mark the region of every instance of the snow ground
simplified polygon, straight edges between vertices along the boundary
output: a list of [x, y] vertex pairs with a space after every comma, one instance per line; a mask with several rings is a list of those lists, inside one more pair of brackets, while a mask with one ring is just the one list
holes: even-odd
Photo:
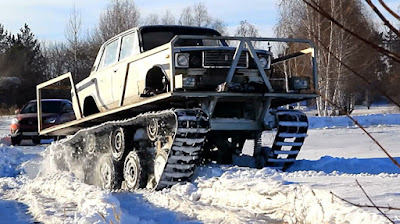
[[[388, 223], [375, 209], [361, 209], [347, 204], [332, 196], [330, 192], [356, 203], [369, 204], [356, 182], [356, 178], [378, 205], [400, 207], [400, 169], [394, 166], [370, 139], [360, 130], [352, 126], [346, 128], [346, 121], [341, 118], [325, 120], [327, 118], [310, 118], [311, 126], [321, 128], [308, 130], [309, 135], [299, 156], [299, 160], [287, 173], [267, 168], [261, 169], [241, 168], [234, 166], [223, 166], [211, 165], [200, 167], [191, 183], [176, 186], [156, 192], [143, 190], [134, 193], [128, 192], [109, 192], [83, 183], [71, 173], [54, 170], [46, 155], [46, 145], [32, 146], [29, 141], [24, 141], [24, 146], [15, 147], [9, 146], [8, 131], [9, 117], [0, 117], [0, 223], [31, 223], [35, 221], [46, 223], [127, 223], [295, 223]], [[400, 125], [396, 125], [399, 119], [396, 114], [388, 115], [381, 114], [365, 118], [366, 125], [372, 125], [377, 120], [383, 121], [381, 125], [370, 126], [366, 129], [373, 134], [396, 159], [400, 161], [399, 139], [400, 133]], [[400, 223], [400, 211], [385, 211], [395, 222]]]

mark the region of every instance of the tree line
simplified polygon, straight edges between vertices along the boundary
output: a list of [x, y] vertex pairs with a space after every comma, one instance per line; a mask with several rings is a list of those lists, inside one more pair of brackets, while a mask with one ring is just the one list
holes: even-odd
[[[339, 27], [319, 13], [309, 7], [301, 0], [279, 0], [278, 5], [280, 18], [275, 30], [278, 35], [284, 37], [294, 37], [311, 39], [317, 45], [319, 80], [318, 79], [319, 91], [323, 97], [319, 97], [316, 102], [318, 114], [323, 116], [339, 114], [341, 109], [348, 113], [352, 112], [355, 104], [364, 104], [368, 106], [382, 97], [375, 89], [384, 90], [387, 95], [400, 99], [400, 93], [397, 89], [397, 85], [400, 81], [399, 64], [391, 59], [381, 54]], [[345, 0], [317, 0], [318, 7], [328, 13], [341, 24], [361, 36], [378, 45], [383, 46], [393, 52], [400, 53], [400, 36], [394, 35], [392, 31], [382, 31], [381, 27], [374, 23], [373, 16], [367, 9], [365, 4], [360, 0], [349, 1]], [[304, 67], [288, 63], [283, 68], [285, 73], [304, 75]], [[355, 71], [361, 76], [373, 84], [373, 86], [369, 85], [358, 77], [353, 74], [351, 70]], [[298, 50], [291, 46], [287, 46], [283, 53], [290, 53]], [[324, 98], [336, 104], [341, 108], [333, 108]]]

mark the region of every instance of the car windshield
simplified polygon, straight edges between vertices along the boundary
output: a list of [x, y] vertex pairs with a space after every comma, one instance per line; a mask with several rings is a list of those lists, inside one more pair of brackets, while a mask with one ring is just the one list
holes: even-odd
[[[143, 50], [147, 51], [167, 43], [171, 41], [174, 36], [179, 35], [190, 35], [213, 36], [221, 36], [218, 32], [210, 29], [194, 28], [165, 28], [155, 27], [157, 28], [151, 27], [153, 28], [142, 29], [141, 33], [143, 44]], [[221, 46], [221, 42], [218, 40], [213, 40], [191, 39], [181, 39], [176, 42], [175, 46]]]
[[[42, 101], [42, 113], [60, 113], [61, 109], [61, 102], [59, 101]], [[35, 102], [29, 102], [28, 104], [24, 106], [20, 113], [22, 114], [31, 113], [37, 113], [37, 103]]]

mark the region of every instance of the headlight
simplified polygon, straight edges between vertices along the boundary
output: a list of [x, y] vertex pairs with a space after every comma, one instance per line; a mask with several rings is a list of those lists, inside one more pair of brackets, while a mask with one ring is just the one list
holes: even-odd
[[183, 81], [183, 87], [192, 87], [192, 88], [196, 86], [196, 78], [193, 76], [186, 76], [188, 77], [184, 77], [182, 81]]
[[44, 123], [49, 124], [54, 124], [55, 123], [57, 119], [54, 117], [49, 117], [51, 118], [46, 118], [44, 121]]
[[259, 58], [261, 66], [264, 68], [266, 68], [268, 64], [268, 60], [264, 57], [261, 57]]
[[17, 118], [13, 118], [11, 121], [11, 124], [18, 124], [19, 120]]
[[187, 53], [178, 53], [174, 56], [176, 56], [175, 60], [176, 62], [176, 67], [185, 68], [189, 67], [189, 54]]

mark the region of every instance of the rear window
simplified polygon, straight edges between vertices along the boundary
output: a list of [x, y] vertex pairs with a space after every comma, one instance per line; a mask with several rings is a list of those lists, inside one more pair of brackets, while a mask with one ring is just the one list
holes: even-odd
[[[157, 27], [153, 28], [149, 27], [151, 28], [146, 28], [142, 29], [141, 33], [143, 45], [143, 51], [147, 51], [167, 43], [170, 42], [175, 35], [191, 35], [214, 36], [220, 36], [220, 34], [216, 31], [208, 29], [196, 28], [169, 28]], [[225, 45], [225, 43], [221, 43], [220, 41], [216, 40], [189, 39], [181, 39], [176, 42], [176, 46], [218, 46]]]
[[[61, 102], [59, 101], [43, 101], [42, 104], [42, 113], [60, 113], [61, 109]], [[20, 113], [22, 114], [31, 113], [37, 113], [37, 103], [35, 102], [30, 102], [22, 109]]]

